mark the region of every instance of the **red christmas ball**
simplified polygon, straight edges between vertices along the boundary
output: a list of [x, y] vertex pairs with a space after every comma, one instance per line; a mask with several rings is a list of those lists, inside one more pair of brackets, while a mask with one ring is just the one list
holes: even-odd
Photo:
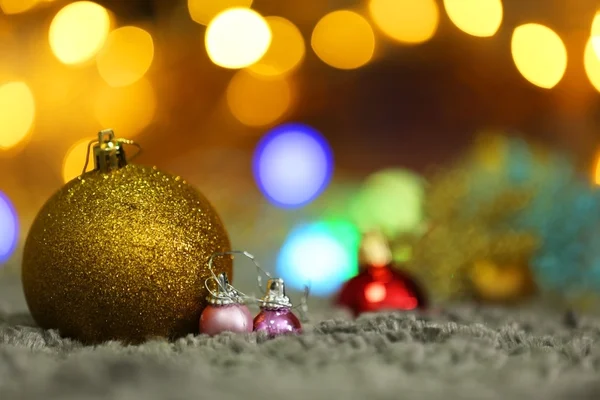
[[356, 317], [359, 313], [398, 310], [412, 310], [426, 307], [427, 301], [424, 291], [410, 275], [397, 269], [390, 265], [384, 266], [364, 266], [359, 274], [345, 283], [340, 292], [336, 301], [337, 305], [350, 309]]

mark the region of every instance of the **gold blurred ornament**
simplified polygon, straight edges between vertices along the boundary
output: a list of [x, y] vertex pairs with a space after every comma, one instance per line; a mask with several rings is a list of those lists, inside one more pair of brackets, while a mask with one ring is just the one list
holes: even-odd
[[530, 270], [526, 263], [511, 263], [506, 265], [502, 265], [486, 260], [481, 260], [474, 263], [471, 273], [471, 277], [477, 297], [481, 300], [498, 303], [510, 303], [517, 302], [535, 293], [535, 284]]
[[[469, 187], [469, 174], [463, 164], [445, 170], [431, 180], [425, 205], [429, 219], [430, 227], [426, 233], [415, 241], [411, 257], [406, 264], [407, 269], [427, 285], [433, 301], [446, 301], [452, 299], [470, 299], [477, 297], [483, 300], [490, 300], [495, 296], [508, 296], [509, 282], [505, 288], [506, 292], [493, 294], [489, 287], [489, 297], [483, 296], [485, 289], [484, 285], [493, 283], [482, 275], [472, 274], [473, 266], [481, 260], [503, 260], [497, 268], [510, 268], [521, 260], [529, 260], [538, 246], [538, 240], [529, 232], [507, 229], [503, 224], [527, 205], [531, 198], [531, 194], [528, 190], [508, 189], [500, 192], [485, 201], [481, 201], [475, 212], [466, 213], [464, 209]], [[522, 298], [515, 287], [514, 294]], [[473, 282], [473, 278], [480, 279], [478, 283]], [[507, 272], [507, 280], [512, 272]]]
[[[128, 164], [122, 144], [135, 144], [131, 141], [115, 138], [111, 129], [99, 133], [98, 143], [93, 147], [95, 169], [69, 182], [48, 200], [34, 221], [25, 244], [22, 273], [24, 291], [31, 314], [42, 328], [58, 329], [63, 335], [91, 344], [109, 340], [137, 343], [152, 337], [174, 338], [197, 332], [199, 319], [207, 294], [204, 283], [210, 274], [206, 262], [213, 253], [230, 251], [230, 242], [222, 222], [208, 201], [184, 180], [150, 167]], [[215, 269], [215, 273], [225, 272], [232, 279], [231, 259], [227, 258]]]
[[484, 170], [491, 172], [496, 172], [500, 171], [507, 156], [508, 149], [507, 138], [502, 133], [496, 132], [483, 132], [477, 136], [471, 155], [475, 161], [481, 165]]

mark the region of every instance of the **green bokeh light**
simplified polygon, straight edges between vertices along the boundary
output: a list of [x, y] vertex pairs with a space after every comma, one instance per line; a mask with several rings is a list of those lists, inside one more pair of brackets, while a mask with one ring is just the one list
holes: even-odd
[[324, 229], [328, 231], [338, 242], [342, 244], [348, 255], [350, 262], [345, 271], [345, 278], [350, 279], [358, 273], [358, 253], [361, 237], [361, 235], [357, 227], [349, 221], [341, 219], [336, 219], [322, 222]]
[[399, 234], [414, 232], [420, 227], [423, 221], [424, 180], [415, 173], [400, 169], [388, 169], [373, 174], [366, 180], [363, 187], [351, 203], [350, 211], [351, 219], [356, 223], [360, 230], [365, 231], [376, 229], [393, 238]]

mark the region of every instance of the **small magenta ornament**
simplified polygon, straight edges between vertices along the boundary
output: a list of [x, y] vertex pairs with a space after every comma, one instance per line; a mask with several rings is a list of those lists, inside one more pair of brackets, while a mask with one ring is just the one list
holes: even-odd
[[230, 285], [225, 274], [221, 272], [215, 280], [217, 288], [216, 291], [209, 290], [210, 294], [207, 298], [208, 304], [201, 314], [199, 325], [200, 333], [207, 334], [211, 336], [217, 335], [224, 332], [243, 333], [252, 332], [253, 326], [253, 319], [251, 314], [243, 299], [237, 290]]
[[267, 281], [267, 286], [266, 293], [260, 301], [260, 312], [253, 320], [254, 331], [262, 331], [266, 332], [272, 337], [284, 334], [302, 333], [301, 322], [292, 311], [293, 306], [289, 299], [285, 293], [285, 284], [283, 280], [279, 278], [272, 278]]

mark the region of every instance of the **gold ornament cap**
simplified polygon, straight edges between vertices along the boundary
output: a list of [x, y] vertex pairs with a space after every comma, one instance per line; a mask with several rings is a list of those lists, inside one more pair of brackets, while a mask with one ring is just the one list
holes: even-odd
[[[92, 150], [94, 159], [94, 170], [106, 173], [124, 167], [129, 163], [123, 145], [128, 144], [136, 146], [138, 150], [134, 157], [140, 154], [141, 148], [136, 142], [127, 139], [117, 138], [112, 129], [104, 129], [98, 133], [98, 139], [90, 143], [90, 147], [94, 143]], [[89, 146], [84, 167], [82, 174], [86, 172], [89, 161]]]
[[392, 262], [392, 252], [388, 241], [384, 234], [378, 231], [371, 231], [364, 234], [361, 241], [359, 249], [359, 263], [362, 265], [381, 266], [385, 266]]
[[115, 132], [111, 129], [106, 129], [98, 132], [98, 143], [93, 148], [94, 159], [95, 165], [95, 169], [104, 172], [109, 172], [109, 171], [121, 168], [127, 165], [127, 161], [124, 150], [120, 141], [115, 138]]

